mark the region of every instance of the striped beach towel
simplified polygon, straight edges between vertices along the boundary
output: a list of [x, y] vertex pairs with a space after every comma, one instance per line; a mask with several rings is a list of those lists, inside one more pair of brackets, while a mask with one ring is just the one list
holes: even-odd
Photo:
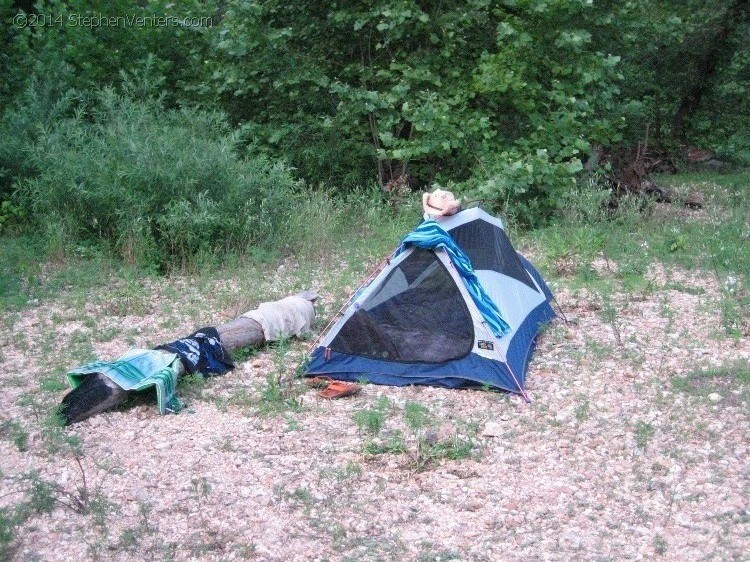
[[178, 412], [181, 408], [181, 404], [176, 394], [176, 390], [180, 361], [178, 355], [168, 352], [143, 349], [131, 349], [118, 359], [111, 362], [95, 361], [72, 370], [67, 373], [68, 380], [73, 388], [78, 387], [88, 375], [101, 373], [123, 389], [139, 391], [152, 387], [156, 388], [159, 412], [163, 414], [170, 412]]

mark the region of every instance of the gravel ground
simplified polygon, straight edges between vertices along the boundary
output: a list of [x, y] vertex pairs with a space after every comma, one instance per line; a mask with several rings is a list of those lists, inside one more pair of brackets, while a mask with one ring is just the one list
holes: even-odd
[[[133, 345], [156, 344], [187, 333], [202, 324], [225, 322], [253, 303], [241, 284], [218, 283], [209, 290], [175, 278], [141, 284], [130, 301], [113, 301], [116, 285], [73, 298], [65, 294], [31, 306], [7, 322], [0, 358], [1, 406], [5, 429], [0, 444], [1, 506], [12, 508], [27, 498], [20, 476], [36, 470], [41, 479], [55, 483], [58, 502], [52, 511], [31, 516], [17, 530], [11, 560], [228, 560], [247, 559], [270, 560], [749, 560], [750, 547], [749, 387], [727, 373], [750, 362], [749, 339], [725, 336], [718, 305], [722, 288], [714, 277], [657, 265], [648, 270], [648, 290], [628, 294], [614, 291], [608, 298], [556, 281], [557, 296], [571, 324], [558, 320], [541, 336], [526, 382], [532, 403], [490, 392], [366, 386], [360, 395], [337, 401], [321, 401], [312, 390], [296, 389], [299, 407], [270, 413], [260, 400], [268, 374], [289, 369], [310, 342], [291, 343], [287, 350], [269, 349], [248, 358], [227, 376], [180, 388], [189, 406], [178, 415], [159, 416], [153, 400], [144, 398], [71, 427], [61, 435], [81, 439], [80, 466], [65, 446], [51, 453], [51, 438], [41, 429], [40, 405], [56, 404], [66, 392], [59, 383], [74, 346], [113, 359]], [[262, 289], [268, 301], [288, 293], [291, 265], [282, 266]], [[357, 425], [355, 413], [383, 411], [384, 425], [375, 438]], [[322, 318], [330, 314], [349, 288], [344, 280], [339, 289], [323, 286]], [[461, 444], [461, 455], [429, 454], [423, 443]], [[427, 422], [416, 428], [403, 413], [416, 403], [424, 407]], [[29, 434], [22, 453], [8, 429], [13, 420]], [[379, 454], [365, 446], [399, 442], [401, 450]], [[188, 307], [170, 310], [176, 294], [190, 294]], [[39, 386], [56, 359], [55, 387]], [[616, 264], [591, 264], [605, 276]], [[86, 507], [74, 505], [85, 494], [89, 495]], [[717, 376], [694, 376], [704, 370]]]

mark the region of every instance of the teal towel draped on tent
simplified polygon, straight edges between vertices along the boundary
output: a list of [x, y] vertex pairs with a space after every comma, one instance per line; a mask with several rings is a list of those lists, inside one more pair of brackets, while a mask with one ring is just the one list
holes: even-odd
[[467, 255], [455, 242], [452, 237], [433, 220], [425, 220], [403, 239], [401, 244], [394, 254], [394, 258], [412, 245], [425, 249], [443, 248], [446, 252], [460, 275], [472, 299], [493, 333], [498, 338], [511, 331], [511, 327], [502, 317], [499, 309], [482, 287]]

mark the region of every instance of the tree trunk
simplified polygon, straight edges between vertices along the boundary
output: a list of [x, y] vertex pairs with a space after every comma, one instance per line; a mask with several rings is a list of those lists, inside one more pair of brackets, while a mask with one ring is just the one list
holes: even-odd
[[[82, 384], [68, 393], [62, 400], [61, 414], [66, 425], [82, 421], [92, 416], [112, 408], [124, 402], [135, 391], [127, 391], [121, 388], [104, 375], [97, 373], [87, 377]], [[231, 321], [216, 327], [223, 346], [229, 352], [247, 346], [260, 346], [266, 342], [262, 326], [255, 320], [242, 316]], [[297, 295], [314, 303], [318, 296], [315, 292], [306, 291]], [[179, 361], [179, 376], [184, 375], [184, 367]]]
[[750, 0], [737, 0], [727, 9], [719, 22], [715, 33], [703, 40], [707, 46], [699, 56], [693, 61], [691, 75], [682, 94], [680, 103], [672, 121], [672, 138], [684, 144], [687, 138], [687, 119], [697, 111], [703, 98], [711, 90], [711, 83], [719, 68], [722, 61], [732, 56], [733, 52], [730, 48], [730, 38], [737, 26], [744, 18]]

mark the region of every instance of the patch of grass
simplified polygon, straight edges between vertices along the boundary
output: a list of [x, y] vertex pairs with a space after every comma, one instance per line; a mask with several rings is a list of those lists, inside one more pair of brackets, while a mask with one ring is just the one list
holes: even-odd
[[426, 545], [427, 549], [420, 553], [416, 560], [418, 562], [448, 562], [454, 560], [460, 560], [464, 558], [461, 553], [451, 550], [433, 550], [429, 547], [432, 545]]
[[131, 273], [132, 270], [127, 270], [125, 275], [117, 281], [111, 289], [107, 307], [108, 314], [116, 316], [126, 316], [130, 315], [141, 316], [145, 315], [150, 312], [151, 306], [151, 295], [145, 288], [139, 275]]
[[271, 372], [266, 375], [265, 384], [261, 391], [261, 395], [253, 404], [257, 413], [261, 415], [277, 415], [288, 411], [297, 412], [302, 411], [302, 404], [299, 398], [300, 394], [305, 390], [295, 381], [282, 385], [278, 377], [275, 373]]
[[51, 456], [56, 456], [61, 457], [65, 455], [71, 455], [78, 458], [82, 457], [82, 440], [75, 434], [67, 431], [64, 425], [64, 421], [60, 413], [60, 405], [56, 404], [53, 408], [48, 409], [41, 425], [41, 433], [43, 445], [46, 452]]
[[291, 491], [282, 485], [278, 485], [273, 488], [276, 495], [292, 504], [309, 510], [316, 501], [312, 493], [308, 487], [298, 487]]
[[653, 425], [649, 423], [641, 421], [637, 421], [635, 428], [635, 439], [637, 447], [644, 449], [648, 446], [648, 444], [655, 434], [655, 429]]
[[[675, 376], [671, 378], [672, 387], [676, 390], [696, 396], [705, 397], [712, 393], [721, 391], [725, 398], [740, 400], [746, 403], [750, 402], [750, 367], [744, 360], [737, 360], [718, 367], [710, 367], [693, 371], [683, 376]], [[739, 395], [733, 392], [743, 390]]]
[[462, 438], [457, 435], [451, 438], [433, 442], [421, 436], [417, 442], [417, 448], [414, 462], [416, 470], [421, 472], [442, 459], [453, 460], [468, 459], [474, 454], [474, 444], [471, 440]]
[[666, 540], [663, 535], [657, 534], [654, 538], [653, 543], [654, 549], [658, 555], [663, 556], [666, 552], [667, 548], [667, 544]]
[[590, 413], [590, 403], [587, 396], [580, 393], [577, 397], [577, 404], [574, 410], [574, 415], [577, 421], [580, 423], [584, 422], [589, 417]]
[[138, 545], [139, 539], [138, 532], [136, 529], [128, 528], [122, 531], [119, 539], [118, 548], [123, 550], [127, 552], [131, 552], [135, 551]]
[[[677, 175], [659, 178], [672, 185], [700, 183], [697, 187], [707, 195], [707, 205], [699, 212], [691, 211], [678, 204], [662, 205], [658, 213], [652, 205], [644, 205], [635, 199], [622, 201], [614, 215], [608, 217], [604, 214], [586, 210], [591, 198], [587, 192], [571, 192], [563, 205], [559, 220], [548, 226], [526, 234], [542, 256], [539, 265], [552, 279], [556, 276], [571, 278], [572, 285], [596, 287], [600, 280], [588, 265], [602, 253], [619, 267], [616, 276], [627, 290], [650, 291], [643, 273], [652, 261], [727, 274], [750, 271], [750, 225], [748, 221], [748, 187], [750, 183], [750, 171], [734, 174]], [[747, 287], [747, 278], [740, 281]]]
[[750, 291], [746, 287], [742, 286], [738, 276], [730, 275], [725, 278], [724, 287], [722, 291], [719, 306], [721, 313], [722, 325], [726, 334], [731, 337], [737, 339], [750, 336]]
[[[52, 259], [39, 235], [12, 236], [5, 234], [0, 237], [0, 312], [6, 313], [19, 310], [27, 306], [36, 304], [41, 300], [60, 296], [71, 292], [82, 293], [89, 289], [106, 285], [111, 275], [117, 270], [112, 262], [102, 253], [80, 253], [74, 247], [62, 261]], [[120, 273], [125, 269], [120, 265]]]
[[611, 344], [603, 344], [598, 341], [585, 336], [585, 353], [581, 358], [590, 357], [598, 361], [602, 361], [614, 355], [615, 349]]
[[[300, 379], [290, 376], [290, 368], [288, 362], [288, 342], [280, 341], [267, 348], [274, 352], [274, 369], [266, 373], [264, 382], [253, 391], [244, 388], [234, 389], [228, 397], [215, 397], [214, 401], [219, 411], [226, 411], [227, 406], [236, 406], [241, 408], [249, 414], [251, 412], [262, 416], [285, 415], [288, 423], [286, 431], [294, 431], [300, 429], [298, 422], [289, 416], [288, 412], [300, 412], [304, 409], [300, 397], [307, 389]], [[235, 354], [234, 361], [239, 361]]]
[[235, 349], [231, 353], [233, 361], [237, 364], [247, 361], [249, 359], [258, 355], [259, 350], [257, 346], [247, 346]]
[[365, 409], [354, 413], [353, 418], [357, 426], [360, 430], [372, 435], [377, 435], [382, 428], [385, 420], [385, 414], [375, 409]]
[[138, 552], [138, 558], [145, 560], [154, 560], [158, 559], [173, 560], [179, 544], [172, 542], [165, 542], [157, 524], [153, 523], [151, 517], [152, 506], [148, 501], [143, 501], [138, 504], [138, 523], [136, 527], [127, 528], [121, 533], [117, 546], [128, 552]]
[[418, 430], [425, 426], [431, 419], [429, 409], [419, 403], [408, 401], [404, 406], [404, 420], [409, 428], [414, 431]]
[[39, 287], [42, 283], [38, 241], [30, 237], [13, 238], [8, 236], [1, 236], [0, 241], [0, 311], [4, 312], [23, 308], [34, 298]]
[[603, 302], [600, 314], [602, 321], [610, 325], [616, 342], [618, 346], [622, 346], [622, 341], [618, 314], [618, 310], [613, 301], [613, 295], [611, 294], [602, 294], [602, 300]]
[[200, 373], [194, 373], [192, 374], [186, 374], [181, 377], [178, 382], [178, 389], [181, 399], [186, 400], [188, 404], [190, 400], [200, 400], [207, 383], [205, 377]]
[[101, 528], [105, 527], [107, 515], [117, 509], [116, 505], [106, 499], [101, 490], [101, 483], [94, 493], [90, 495], [82, 465], [79, 460], [78, 465], [81, 471], [82, 481], [74, 491], [67, 490], [54, 482], [43, 479], [36, 471], [30, 471], [13, 478], [13, 490], [4, 495], [9, 496], [16, 494], [21, 498], [14, 504], [0, 509], [0, 559], [9, 559], [15, 547], [15, 535], [17, 528], [27, 525], [36, 515], [49, 513], [57, 507], [63, 507], [76, 513], [91, 516], [93, 524]]
[[697, 296], [706, 295], [706, 290], [702, 287], [694, 287], [677, 282], [673, 281], [668, 281], [663, 287], [664, 290], [673, 290]]
[[302, 430], [299, 420], [293, 418], [289, 415], [284, 416], [288, 425], [284, 428], [284, 432], [298, 431]]
[[101, 328], [95, 327], [93, 333], [93, 339], [98, 342], [103, 343], [110, 342], [122, 333], [121, 328], [114, 326], [106, 328]]
[[395, 431], [385, 439], [372, 439], [365, 443], [363, 450], [365, 454], [373, 456], [383, 454], [402, 454], [408, 451], [403, 435], [400, 431]]
[[42, 378], [39, 384], [40, 388], [43, 392], [47, 392], [56, 393], [68, 389], [68, 384], [59, 376], [53, 375], [49, 375]]
[[324, 468], [319, 471], [319, 477], [321, 480], [328, 479], [333, 479], [339, 482], [343, 482], [352, 479], [360, 477], [362, 473], [362, 469], [361, 465], [353, 461], [349, 460], [345, 467], [336, 467]]
[[28, 444], [28, 433], [21, 424], [21, 423], [16, 420], [4, 420], [0, 425], [0, 435], [14, 444], [19, 452], [23, 452], [27, 450]]
[[359, 430], [370, 435], [377, 435], [381, 430], [384, 424], [391, 405], [387, 397], [381, 396], [371, 408], [366, 408], [358, 411], [353, 414], [353, 419]]
[[55, 508], [54, 486], [40, 478], [37, 473], [32, 471], [23, 475], [17, 479], [25, 487], [17, 492], [23, 496], [21, 500], [10, 506], [0, 508], [0, 559], [7, 560], [11, 558], [16, 546], [15, 541], [17, 529], [27, 524], [28, 521], [38, 514], [51, 512]]
[[91, 516], [92, 524], [101, 529], [105, 529], [107, 524], [107, 517], [113, 513], [117, 513], [121, 510], [118, 505], [107, 498], [104, 494], [101, 489], [97, 489], [93, 494], [87, 503], [86, 512]]

